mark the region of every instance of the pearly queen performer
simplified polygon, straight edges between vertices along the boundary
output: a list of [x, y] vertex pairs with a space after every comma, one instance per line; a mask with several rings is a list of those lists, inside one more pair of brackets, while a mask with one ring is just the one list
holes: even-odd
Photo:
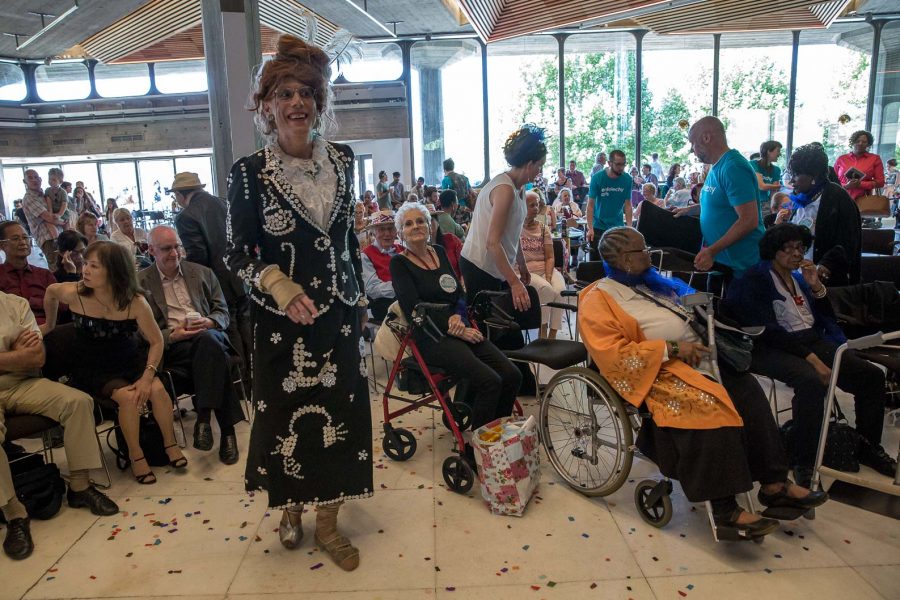
[[372, 430], [366, 373], [359, 342], [365, 312], [360, 251], [354, 231], [353, 153], [349, 146], [328, 142], [316, 133], [328, 103], [329, 59], [320, 49], [291, 36], [281, 36], [275, 57], [263, 64], [253, 97], [258, 127], [271, 140], [265, 148], [234, 163], [228, 182], [228, 237], [227, 266], [250, 287], [253, 340], [253, 399], [256, 409], [246, 467], [247, 491], [267, 490], [269, 507], [284, 509], [279, 534], [284, 547], [296, 548], [304, 534], [299, 519], [304, 504], [317, 506], [316, 543], [343, 568], [350, 571], [359, 564], [358, 550], [336, 531], [337, 509], [343, 501], [372, 495]]

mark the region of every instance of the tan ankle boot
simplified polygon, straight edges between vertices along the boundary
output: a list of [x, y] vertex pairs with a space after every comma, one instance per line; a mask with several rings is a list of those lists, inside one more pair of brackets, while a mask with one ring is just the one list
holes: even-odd
[[315, 541], [320, 549], [328, 553], [337, 565], [345, 571], [355, 570], [359, 564], [359, 551], [351, 543], [349, 539], [339, 534], [336, 526], [337, 516], [341, 503], [320, 506], [317, 508]]
[[288, 549], [294, 549], [298, 547], [303, 537], [301, 518], [303, 507], [302, 503], [283, 510], [282, 518], [279, 527], [279, 537], [283, 546]]

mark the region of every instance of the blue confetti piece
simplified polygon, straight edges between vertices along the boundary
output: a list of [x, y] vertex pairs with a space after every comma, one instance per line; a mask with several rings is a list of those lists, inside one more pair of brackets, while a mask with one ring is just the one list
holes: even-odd
[[695, 587], [694, 586], [693, 584], [688, 584], [686, 587], [686, 589], [691, 590]]

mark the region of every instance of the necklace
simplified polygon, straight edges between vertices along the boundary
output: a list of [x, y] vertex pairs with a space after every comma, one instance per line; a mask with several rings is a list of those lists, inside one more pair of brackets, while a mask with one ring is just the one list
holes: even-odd
[[437, 260], [432, 255], [430, 249], [426, 245], [426, 256], [431, 260], [427, 261], [425, 260], [409, 248], [406, 249], [406, 252], [418, 260], [426, 269], [431, 270], [435, 270], [439, 268], [439, 264]]
[[792, 285], [788, 285], [788, 281], [783, 277], [781, 273], [776, 270], [775, 272], [778, 277], [791, 297], [796, 306], [801, 307], [805, 304], [805, 300], [802, 294], [797, 288], [792, 276], [789, 276]]

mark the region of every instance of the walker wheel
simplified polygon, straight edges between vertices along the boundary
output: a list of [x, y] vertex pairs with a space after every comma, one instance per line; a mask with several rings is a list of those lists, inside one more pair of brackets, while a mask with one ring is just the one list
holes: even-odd
[[382, 445], [384, 453], [393, 460], [398, 461], [405, 461], [412, 457], [415, 453], [417, 448], [417, 443], [415, 438], [412, 433], [407, 430], [400, 428], [385, 432]]
[[471, 490], [475, 479], [475, 474], [473, 469], [465, 459], [459, 456], [450, 456], [443, 461], [442, 470], [443, 477], [449, 489], [460, 494], [464, 494]]
[[[464, 431], [470, 428], [471, 423], [472, 411], [469, 405], [461, 401], [457, 401], [449, 404], [450, 412], [452, 412], [454, 419], [460, 431]], [[448, 417], [446, 412], [442, 412], [442, 420], [445, 427], [452, 430]]]
[[667, 490], [658, 497], [655, 501], [651, 501], [651, 496], [657, 487], [662, 483], [652, 480], [644, 480], [637, 485], [635, 489], [634, 496], [635, 503], [640, 516], [645, 522], [654, 527], [661, 528], [669, 523], [673, 515], [673, 508], [669, 494], [671, 490]]

